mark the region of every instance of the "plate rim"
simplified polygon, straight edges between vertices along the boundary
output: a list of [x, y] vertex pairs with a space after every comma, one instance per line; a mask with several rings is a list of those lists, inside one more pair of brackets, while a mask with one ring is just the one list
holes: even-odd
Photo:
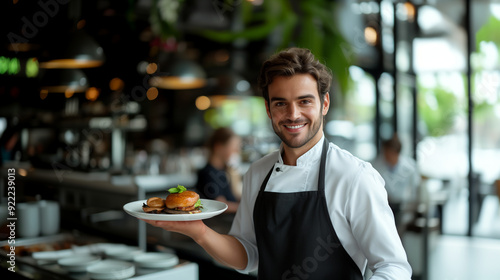
[[[145, 268], [168, 267], [172, 267], [178, 264], [179, 264], [179, 257], [175, 254], [171, 253], [153, 252], [146, 252], [146, 253], [139, 255], [135, 256], [133, 260], [134, 263], [139, 266]], [[166, 257], [157, 262], [149, 260], [140, 260], [140, 258], [149, 257], [157, 257], [160, 256], [164, 256]], [[165, 263], [167, 264], [169, 265], [165, 265]]]
[[[133, 269], [135, 266], [131, 263], [126, 261], [120, 260], [109, 259], [105, 259], [98, 263], [96, 263], [87, 267], [86, 271], [89, 273], [98, 274], [103, 274], [107, 275], [115, 273], [122, 273], [125, 271]], [[95, 271], [96, 267], [106, 266], [108, 269], [110, 264], [118, 265], [122, 265], [125, 267], [119, 270], [102, 272], [100, 271]]]
[[[219, 204], [221, 208], [217, 210], [208, 212], [204, 212], [191, 214], [149, 214], [142, 211], [132, 211], [125, 208], [130, 207], [132, 206], [130, 205], [146, 203], [147, 199], [143, 199], [135, 201], [129, 202], [123, 205], [123, 210], [128, 214], [137, 218], [141, 219], [157, 221], [191, 221], [207, 219], [221, 214], [228, 209], [228, 205], [225, 203], [220, 201], [201, 198], [202, 203], [210, 203]], [[150, 216], [143, 216], [145, 215], [152, 215]]]
[[[61, 266], [68, 266], [66, 267], [73, 266], [88, 266], [89, 264], [93, 264], [103, 259], [101, 257], [89, 254], [85, 254], [77, 255], [79, 254], [71, 256], [70, 256], [62, 258], [58, 260], [57, 259], [57, 264]], [[79, 262], [73, 263], [65, 263], [71, 261], [78, 260], [79, 260]], [[86, 262], [81, 263], [84, 259]]]
[[[81, 272], [86, 271], [86, 269], [90, 266], [95, 265], [101, 262], [102, 258], [98, 256], [83, 254], [81, 255], [76, 255], [64, 258], [57, 260], [57, 264], [63, 269], [70, 272]], [[65, 263], [69, 260], [73, 260], [72, 261], [80, 259], [80, 262], [74, 263]], [[86, 262], [82, 262], [84, 258], [87, 258]]]

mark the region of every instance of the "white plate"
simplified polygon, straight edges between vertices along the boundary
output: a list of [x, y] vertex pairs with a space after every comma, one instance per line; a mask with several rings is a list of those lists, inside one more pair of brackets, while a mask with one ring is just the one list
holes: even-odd
[[135, 266], [132, 264], [124, 261], [112, 260], [104, 260], [96, 264], [92, 265], [87, 268], [87, 272], [92, 279], [102, 280], [115, 279], [123, 279], [131, 277], [135, 274]]
[[76, 255], [76, 256], [64, 258], [58, 260], [58, 264], [65, 270], [71, 272], [85, 272], [88, 266], [95, 264], [101, 261], [101, 258], [97, 256], [89, 255]]
[[139, 266], [145, 268], [166, 268], [175, 266], [179, 263], [179, 259], [175, 254], [167, 253], [152, 252], [150, 253], [146, 253], [138, 255], [134, 257], [134, 262]]
[[132, 261], [136, 255], [141, 254], [143, 251], [139, 248], [134, 246], [130, 246], [122, 245], [123, 246], [118, 246], [107, 248], [104, 251], [106, 257], [116, 259], [128, 261]]
[[142, 208], [142, 205], [148, 200], [142, 200], [128, 203], [123, 206], [123, 209], [129, 214], [137, 218], [148, 220], [165, 221], [191, 221], [196, 220], [207, 219], [213, 217], [222, 213], [228, 208], [227, 204], [215, 200], [201, 199], [203, 208], [201, 213], [189, 214], [155, 214], [145, 213]]

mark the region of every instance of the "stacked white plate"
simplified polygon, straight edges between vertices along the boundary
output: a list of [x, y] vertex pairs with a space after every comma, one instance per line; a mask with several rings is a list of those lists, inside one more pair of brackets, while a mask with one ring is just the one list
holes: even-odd
[[101, 261], [101, 258], [97, 256], [89, 255], [75, 255], [75, 256], [59, 259], [58, 262], [59, 266], [65, 270], [69, 272], [85, 272], [88, 266], [95, 264]]
[[167, 253], [152, 252], [148, 253], [140, 254], [134, 257], [134, 261], [138, 267], [147, 268], [167, 268], [172, 267], [178, 264], [179, 260], [175, 254]]
[[134, 257], [144, 252], [139, 248], [134, 246], [130, 246], [122, 245], [124, 246], [119, 246], [111, 247], [104, 249], [104, 254], [105, 252], [106, 257], [114, 259], [116, 259], [128, 261], [133, 261]]
[[124, 261], [114, 260], [104, 260], [96, 264], [87, 267], [87, 271], [89, 275], [92, 279], [101, 280], [119, 279], [123, 279], [131, 277], [135, 274], [135, 266], [132, 264]]

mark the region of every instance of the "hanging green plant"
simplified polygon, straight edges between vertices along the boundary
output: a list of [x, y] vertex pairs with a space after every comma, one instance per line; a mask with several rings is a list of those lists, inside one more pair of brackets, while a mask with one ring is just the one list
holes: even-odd
[[[205, 29], [197, 31], [198, 35], [220, 42], [231, 42], [239, 39], [254, 40], [260, 40], [272, 36], [279, 36], [277, 50], [292, 46], [296, 46], [310, 49], [320, 61], [324, 62], [333, 72], [342, 93], [346, 93], [349, 86], [349, 77], [348, 70], [351, 60], [345, 53], [352, 53], [349, 45], [337, 28], [335, 20], [338, 5], [329, 1], [321, 0], [299, 1], [299, 12], [293, 9], [290, 1], [283, 0], [263, 1], [262, 9], [255, 11], [255, 7], [248, 1], [238, 1], [241, 5], [241, 13], [244, 26], [241, 31], [220, 31]], [[228, 1], [228, 6], [235, 1]]]
[[153, 0], [152, 2], [150, 15], [149, 20], [153, 33], [159, 35], [162, 39], [166, 39], [170, 37], [178, 37], [179, 33], [176, 26], [178, 19], [179, 12], [181, 8], [185, 1], [183, 0]]
[[[222, 17], [225, 12], [234, 12], [237, 8], [243, 25], [237, 30], [224, 30], [200, 29], [192, 32], [215, 42], [228, 43], [243, 39], [250, 41], [263, 40], [272, 36], [277, 51], [290, 46], [296, 46], [310, 49], [316, 57], [331, 69], [341, 92], [346, 93], [350, 85], [350, 80], [348, 72], [350, 61], [354, 60], [346, 54], [352, 54], [351, 47], [337, 28], [336, 15], [338, 4], [332, 1], [322, 0], [296, 1], [296, 7], [292, 7], [292, 2], [287, 0], [269, 0], [263, 1], [261, 7], [257, 8], [250, 1], [232, 0], [221, 0], [213, 7]], [[178, 14], [185, 2], [184, 0], [153, 0], [150, 21], [153, 32], [160, 35], [163, 39], [180, 36], [176, 27]]]

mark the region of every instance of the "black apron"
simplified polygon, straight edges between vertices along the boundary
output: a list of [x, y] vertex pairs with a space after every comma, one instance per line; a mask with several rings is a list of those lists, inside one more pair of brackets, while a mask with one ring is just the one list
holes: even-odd
[[325, 171], [326, 155], [328, 148], [328, 141], [325, 139], [321, 156], [321, 160], [317, 191], [311, 191], [288, 193], [265, 192], [265, 188], [274, 167], [270, 170], [262, 184], [256, 200], [253, 214], [257, 245], [259, 255], [258, 280], [292, 279], [296, 280], [303, 279], [319, 280], [323, 279], [362, 280], [362, 275], [358, 267], [342, 246], [334, 229], [327, 208], [325, 194]]

